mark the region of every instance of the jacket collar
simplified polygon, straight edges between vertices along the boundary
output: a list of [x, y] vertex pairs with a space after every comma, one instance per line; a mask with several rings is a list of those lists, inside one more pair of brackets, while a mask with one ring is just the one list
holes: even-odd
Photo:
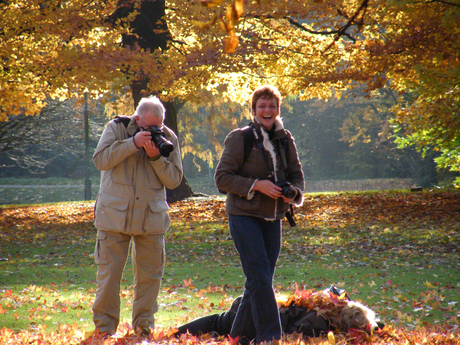
[[132, 116], [131, 119], [130, 123], [128, 124], [127, 131], [130, 136], [134, 136], [137, 132], [139, 129], [138, 124], [137, 126], [137, 121], [136, 121], [134, 116]]
[[[284, 129], [284, 125], [281, 118], [279, 117], [275, 120], [274, 125], [274, 129], [275, 131], [273, 139], [278, 139], [283, 137], [287, 135]], [[253, 121], [254, 125], [259, 132], [263, 130], [266, 134], [268, 132], [267, 131], [259, 122], [256, 117], [253, 117]]]

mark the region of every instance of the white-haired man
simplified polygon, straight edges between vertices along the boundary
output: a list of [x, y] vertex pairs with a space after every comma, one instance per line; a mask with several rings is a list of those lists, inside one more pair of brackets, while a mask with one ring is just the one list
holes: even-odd
[[[154, 313], [158, 310], [157, 299], [161, 284], [165, 260], [164, 233], [169, 229], [170, 223], [165, 187], [171, 189], [175, 188], [181, 183], [183, 172], [178, 139], [174, 132], [163, 124], [165, 110], [160, 100], [154, 96], [141, 100], [133, 116], [118, 117], [108, 123], [101, 137], [93, 157], [93, 161], [97, 169], [101, 171], [101, 183], [95, 206], [95, 226], [98, 230], [95, 252], [95, 261], [98, 265], [96, 297], [93, 306], [93, 321], [98, 332], [112, 335], [117, 331], [120, 315], [120, 284], [130, 245], [134, 278], [134, 297], [132, 315], [132, 325], [136, 332], [148, 335], [154, 326]], [[162, 155], [152, 140], [151, 126], [157, 126], [164, 139], [172, 142], [173, 150], [166, 155]]]

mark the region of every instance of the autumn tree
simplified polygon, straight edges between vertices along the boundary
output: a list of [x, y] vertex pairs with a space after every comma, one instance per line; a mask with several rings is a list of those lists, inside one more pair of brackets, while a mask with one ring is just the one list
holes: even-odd
[[[131, 50], [140, 48], [141, 52], [163, 52], [167, 50], [172, 39], [166, 21], [165, 15], [166, 5], [164, 0], [156, 0], [142, 1], [138, 2], [129, 0], [120, 0], [117, 5], [117, 9], [110, 17], [110, 21], [115, 28], [127, 28], [127, 32], [122, 34], [122, 46], [126, 49]], [[142, 70], [138, 71], [134, 68], [127, 67], [125, 73], [132, 74], [133, 78], [130, 84], [134, 106], [137, 106], [142, 97], [152, 94], [162, 94], [161, 82], [159, 87], [156, 80], [159, 76], [149, 73], [148, 66], [146, 71]], [[168, 201], [172, 202], [192, 196], [192, 191], [185, 176], [180, 185], [173, 190], [167, 189]], [[175, 132], [178, 133], [177, 116], [176, 108], [174, 99], [171, 98], [163, 100], [166, 110], [167, 115], [165, 119], [165, 124]]]
[[[429, 144], [443, 153], [438, 162], [440, 166], [460, 171], [459, 152], [460, 56], [460, 4], [458, 0], [444, 1], [440, 0], [420, 1], [405, 0], [305, 1], [288, 2], [272, 1], [215, 1], [202, 1], [204, 8], [201, 14], [188, 21], [201, 29], [203, 51], [199, 54], [191, 53], [196, 58], [200, 56], [206, 60], [220, 59], [219, 49], [228, 54], [209, 77], [207, 87], [226, 86], [224, 94], [233, 99], [242, 101], [241, 97], [248, 94], [253, 85], [261, 81], [275, 84], [287, 95], [297, 94], [302, 99], [331, 97], [334, 89], [340, 97], [340, 91], [365, 83], [370, 91], [386, 86], [396, 91], [397, 104], [391, 109], [396, 115], [395, 122], [403, 126], [410, 141], [420, 146]], [[240, 74], [229, 82], [225, 80], [225, 69], [229, 66]], [[398, 97], [407, 91], [412, 97]], [[187, 21], [187, 15], [180, 17], [182, 23]]]
[[[284, 95], [296, 95], [303, 100], [338, 96], [357, 82], [367, 84], [369, 91], [386, 86], [400, 94], [410, 91], [415, 97], [409, 102], [398, 102], [394, 109], [396, 120], [421, 145], [428, 142], [444, 152], [446, 166], [456, 169], [458, 162], [460, 45], [460, 3], [456, 0], [343, 0], [319, 1], [237, 0], [167, 1], [115, 0], [86, 2], [81, 0], [69, 1], [18, 0], [0, 2], [1, 31], [0, 51], [2, 62], [0, 78], [1, 119], [20, 113], [37, 115], [47, 98], [67, 98], [79, 96], [86, 90], [92, 98], [108, 99], [127, 92], [127, 88], [138, 85], [147, 93], [156, 93], [166, 102], [176, 100], [208, 103], [209, 95], [245, 104], [253, 88], [260, 83], [276, 84]], [[143, 45], [143, 40], [154, 40], [164, 36], [166, 44]], [[144, 31], [139, 27], [145, 12], [151, 27]], [[161, 19], [143, 6], [160, 6]]]

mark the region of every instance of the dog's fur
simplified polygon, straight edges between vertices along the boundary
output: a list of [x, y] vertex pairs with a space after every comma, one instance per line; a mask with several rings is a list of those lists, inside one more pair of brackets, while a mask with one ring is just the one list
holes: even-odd
[[362, 304], [358, 302], [354, 301], [347, 301], [346, 305], [341, 308], [338, 320], [336, 320], [337, 326], [341, 331], [347, 332], [349, 329], [354, 328], [368, 331], [377, 329], [379, 327], [377, 323], [378, 319], [376, 317], [375, 312], [370, 309]]
[[351, 329], [357, 329], [369, 332], [377, 329], [383, 327], [376, 315], [371, 309], [359, 302], [350, 300], [348, 295], [345, 291], [341, 296], [337, 296], [328, 289], [319, 292], [305, 291], [301, 291], [297, 290], [296, 296], [291, 296], [287, 301], [279, 303], [282, 305], [297, 305], [317, 312], [317, 316], [320, 316], [330, 323], [331, 327], [343, 332], [347, 332]]

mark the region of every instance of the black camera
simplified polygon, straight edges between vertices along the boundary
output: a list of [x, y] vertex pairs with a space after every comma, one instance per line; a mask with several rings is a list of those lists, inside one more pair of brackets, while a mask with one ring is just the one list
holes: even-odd
[[292, 199], [296, 197], [297, 193], [296, 189], [287, 181], [283, 180], [282, 180], [275, 183], [277, 186], [282, 188], [282, 195], [289, 199]]
[[152, 140], [155, 145], [159, 150], [161, 155], [165, 157], [169, 157], [169, 154], [173, 151], [174, 147], [172, 142], [168, 140], [164, 137], [164, 132], [160, 127], [154, 126], [152, 126], [146, 130], [151, 133], [152, 139]]

